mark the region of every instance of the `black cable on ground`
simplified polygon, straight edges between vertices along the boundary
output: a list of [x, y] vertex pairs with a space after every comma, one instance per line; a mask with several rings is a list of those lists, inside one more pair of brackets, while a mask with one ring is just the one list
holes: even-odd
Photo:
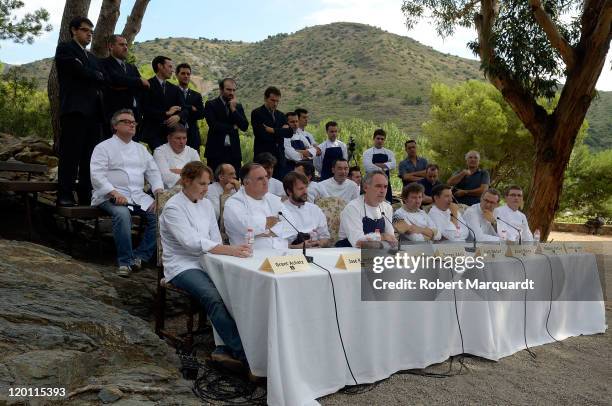
[[[524, 295], [524, 318], [523, 329], [524, 341], [527, 353], [535, 360], [538, 356], [532, 351], [528, 345], [527, 340], [526, 334], [527, 326], [527, 290], [525, 290]], [[525, 281], [527, 280], [527, 276], [526, 267], [524, 263], [520, 258], [511, 256], [510, 258], [514, 258], [520, 262], [524, 271]]]

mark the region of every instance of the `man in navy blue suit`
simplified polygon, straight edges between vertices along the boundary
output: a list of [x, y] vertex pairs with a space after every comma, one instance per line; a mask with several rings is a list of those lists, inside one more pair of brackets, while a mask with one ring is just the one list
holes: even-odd
[[78, 173], [78, 185], [76, 189], [80, 205], [90, 205], [91, 199], [90, 160], [94, 147], [100, 141], [104, 112], [102, 101], [102, 90], [106, 83], [105, 76], [97, 58], [85, 48], [92, 41], [93, 23], [85, 17], [75, 17], [68, 23], [72, 40], [58, 44], [55, 56], [59, 85], [61, 133], [59, 139], [58, 193], [57, 206], [73, 206], [77, 204], [74, 198], [75, 182]]

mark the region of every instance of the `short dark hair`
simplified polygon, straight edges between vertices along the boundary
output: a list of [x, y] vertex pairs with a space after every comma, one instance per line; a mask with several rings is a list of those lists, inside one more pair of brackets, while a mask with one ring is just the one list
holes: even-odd
[[77, 16], [72, 19], [69, 23], [69, 28], [70, 36], [73, 37], [72, 29], [74, 28], [76, 30], [80, 28], [83, 23], [85, 23], [91, 27], [95, 27], [91, 20], [86, 17], [81, 16]]
[[226, 80], [227, 81], [231, 81], [235, 83], [233, 84], [236, 84], [236, 82], [233, 78], [229, 77], [226, 77], [222, 79], [218, 82], [219, 88], [221, 90], [223, 90], [225, 85]]
[[336, 127], [338, 126], [337, 122], [333, 121], [330, 121], [325, 124], [325, 130], [328, 131], [329, 127]]
[[449, 185], [445, 184], [441, 184], [434, 186], [432, 189], [432, 197], [440, 196], [443, 191], [448, 189], [449, 191], [451, 188]]
[[409, 139], [411, 140], [407, 140], [405, 143], [405, 147], [406, 146], [410, 143], [415, 143], [416, 145], [416, 141], [413, 139]]
[[381, 135], [385, 137], [386, 139], [386, 132], [382, 129], [378, 128], [380, 129], [376, 129], [373, 134], [373, 138], [374, 138], [379, 135]]
[[175, 70], [175, 74], [179, 75], [177, 74], [179, 73], [181, 69], [189, 69], [190, 73], [192, 71], [191, 66], [187, 63], [182, 63], [178, 65]]
[[295, 112], [298, 116], [298, 118], [302, 116], [300, 115], [307, 114], [308, 114], [308, 111], [306, 109], [302, 108], [297, 108], [296, 107]]
[[178, 123], [172, 126], [168, 127], [167, 128], [166, 133], [168, 136], [175, 133], [187, 133], [187, 128], [182, 124]]
[[424, 193], [424, 186], [419, 183], [415, 182], [413, 182], [408, 184], [402, 189], [401, 196], [402, 200], [406, 199], [411, 193]]
[[519, 191], [523, 192], [523, 190], [521, 186], [514, 184], [510, 186], [509, 186], [506, 191], [504, 196], [508, 196], [511, 190], [521, 190]]
[[112, 34], [108, 36], [107, 41], [107, 46], [116, 44], [119, 38], [124, 38], [124, 39], [126, 38], [122, 36], [124, 35], [114, 34]]
[[278, 96], [281, 97], [281, 92], [277, 87], [273, 86], [269, 86], [269, 87], [265, 89], [264, 96], [266, 99], [268, 98], [273, 94]]
[[315, 169], [313, 164], [311, 162], [305, 161], [297, 161], [294, 168], [303, 167], [305, 175], [310, 178], [314, 177], [315, 173]]
[[338, 159], [333, 160], [332, 164], [332, 168], [334, 168], [338, 162], [347, 162], [348, 165], [348, 163], [347, 159], [345, 159], [342, 157], [340, 158], [336, 158]]
[[361, 170], [359, 166], [353, 166], [349, 168], [349, 177], [351, 173], [357, 171], [361, 173]]
[[292, 111], [288, 112], [285, 114], [288, 119], [291, 116], [296, 116], [296, 117], [299, 115], [295, 112]]
[[252, 170], [257, 168], [262, 167], [262, 165], [258, 163], [254, 162], [251, 162], [244, 165], [240, 168], [239, 175], [241, 180], [244, 185], [244, 183], [245, 178], [249, 175]]
[[254, 158], [254, 163], [260, 164], [260, 165], [265, 167], [270, 166], [275, 166], [278, 162], [275, 156], [268, 152], [263, 152], [259, 154]]
[[501, 196], [498, 190], [494, 188], [489, 188], [483, 192], [481, 196], [482, 198], [485, 194], [489, 193], [490, 194], [498, 197], [498, 203], [501, 198]]
[[427, 165], [426, 170], [433, 169], [439, 170], [439, 166], [436, 164], [432, 163]]
[[159, 55], [161, 56], [157, 56], [151, 61], [152, 67], [154, 72], [157, 73], [158, 69], [158, 64], [165, 64], [166, 59], [171, 61], [171, 58], [165, 57], [167, 56], [163, 56]]
[[292, 191], [295, 184], [298, 180], [303, 182], [306, 186], [309, 183], [308, 178], [304, 175], [298, 172], [292, 171], [287, 174], [283, 179], [282, 184], [283, 182], [283, 187], [286, 194], [289, 195], [288, 191], [290, 190]]

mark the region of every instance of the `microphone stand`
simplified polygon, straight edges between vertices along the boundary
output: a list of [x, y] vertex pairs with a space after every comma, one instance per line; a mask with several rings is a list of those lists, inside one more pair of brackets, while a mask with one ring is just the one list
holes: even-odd
[[[476, 250], [476, 246], [477, 242], [476, 240], [475, 233], [471, 227], [464, 222], [459, 219], [458, 216], [456, 216], [451, 213], [450, 212], [450, 216], [454, 218], [460, 223], [465, 226], [471, 232], [473, 236], [473, 252], [477, 251]], [[466, 251], [470, 251], [470, 249], [466, 248]]]
[[509, 226], [516, 231], [517, 231], [519, 239], [519, 245], [522, 245], [522, 230], [518, 228], [506, 221], [497, 216], [496, 219], [504, 223]]
[[398, 249], [399, 251], [401, 248], [401, 244], [402, 238], [404, 234], [399, 232], [399, 230], [394, 226], [392, 221], [387, 217], [385, 213], [381, 210], [381, 213], [382, 217], [390, 223], [395, 232], [397, 232], [399, 237], [397, 250]]
[[282, 218], [286, 220], [289, 225], [298, 233], [298, 237], [306, 235], [309, 237], [304, 239], [302, 247], [303, 254], [309, 264], [313, 262], [313, 257], [311, 256], [306, 255], [306, 240], [310, 238], [310, 237], [307, 233], [303, 233], [298, 230], [287, 218], [282, 212], [283, 211], [279, 211], [278, 213]]

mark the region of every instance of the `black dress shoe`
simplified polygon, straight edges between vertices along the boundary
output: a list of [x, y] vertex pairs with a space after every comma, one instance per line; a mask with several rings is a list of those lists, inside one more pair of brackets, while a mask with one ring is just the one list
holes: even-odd
[[72, 198], [66, 197], [62, 197], [57, 199], [56, 204], [59, 207], [73, 207], [77, 205], [75, 200]]

